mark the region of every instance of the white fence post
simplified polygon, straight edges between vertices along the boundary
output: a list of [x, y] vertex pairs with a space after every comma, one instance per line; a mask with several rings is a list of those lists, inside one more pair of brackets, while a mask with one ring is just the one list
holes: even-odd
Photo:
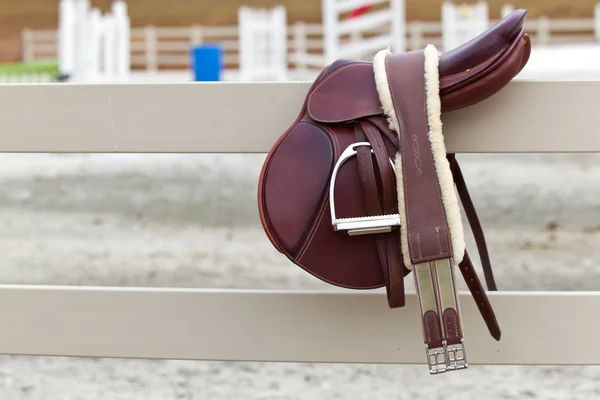
[[130, 22], [127, 13], [127, 6], [123, 0], [116, 0], [112, 5], [110, 13], [104, 15], [96, 8], [90, 8], [89, 0], [61, 0], [60, 4], [58, 48], [59, 67], [61, 75], [68, 75], [72, 81], [87, 82], [104, 81], [109, 82], [118, 81], [123, 82], [129, 80], [130, 66]]
[[87, 20], [90, 9], [90, 0], [75, 0], [74, 6], [75, 14], [75, 26], [74, 30], [75, 52], [74, 57], [73, 80], [78, 81], [85, 81], [87, 78], [88, 57], [87, 55], [89, 50], [88, 43], [88, 39], [89, 37]]
[[322, 0], [322, 16], [323, 38], [323, 66], [332, 63], [336, 59], [339, 52], [339, 40], [337, 31], [338, 19], [338, 12], [336, 8], [336, 0]]
[[240, 80], [267, 79], [283, 80], [287, 79], [287, 34], [286, 11], [283, 6], [277, 6], [272, 9], [254, 9], [244, 6], [238, 9], [239, 38], [239, 58]]
[[548, 17], [544, 16], [540, 16], [537, 21], [537, 36], [536, 45], [547, 45], [550, 41], [550, 21]]
[[443, 51], [449, 51], [465, 43], [488, 29], [489, 25], [489, 15], [487, 2], [479, 2], [474, 5], [470, 5], [462, 4], [457, 6], [450, 2], [446, 1], [442, 5], [442, 33]]
[[501, 11], [501, 18], [503, 18], [505, 17], [513, 11], [514, 11], [514, 6], [510, 4], [506, 4], [502, 6]]
[[115, 46], [116, 39], [115, 30], [115, 23], [113, 15], [106, 15], [102, 20], [103, 33], [102, 37], [103, 51], [103, 73], [102, 80], [106, 82], [110, 82], [114, 81], [116, 60], [115, 54], [113, 50]]
[[31, 29], [25, 28], [22, 32], [22, 60], [26, 63], [34, 61], [34, 46], [33, 33]]
[[199, 45], [203, 43], [203, 36], [202, 27], [199, 25], [194, 25], [190, 27], [189, 35], [190, 33], [190, 45], [193, 46]]
[[600, 3], [596, 3], [596, 4], [594, 8], [594, 34], [595, 40], [600, 42]]
[[101, 53], [106, 57], [106, 49], [101, 46], [102, 42], [101, 38], [103, 37], [106, 27], [99, 9], [93, 9], [89, 12], [87, 20], [89, 37], [88, 41], [87, 54], [86, 81], [97, 82], [102, 74], [101, 63]]
[[443, 51], [448, 51], [456, 47], [456, 41], [454, 35], [450, 33], [457, 31], [457, 19], [456, 15], [457, 11], [455, 6], [451, 3], [444, 1], [442, 4], [441, 14], [442, 32], [442, 45]]
[[76, 34], [74, 34], [76, 27], [76, 12], [74, 0], [60, 0], [59, 11], [58, 34], [58, 47], [57, 52], [59, 68], [59, 73], [62, 75], [69, 75], [73, 73], [75, 65]]
[[390, 0], [390, 11], [392, 20], [390, 21], [391, 31], [391, 43], [392, 51], [397, 52], [404, 52], [407, 50], [406, 41], [406, 30], [405, 0]]
[[419, 21], [413, 21], [408, 27], [409, 39], [409, 43], [408, 50], [414, 50], [423, 48], [423, 44], [424, 40], [423, 35], [423, 24]]
[[238, 9], [238, 24], [239, 34], [238, 38], [239, 62], [240, 81], [249, 80], [253, 65], [252, 67], [253, 60], [251, 55], [255, 51], [254, 47], [255, 43], [253, 36], [252, 26], [251, 28], [252, 21], [248, 15], [251, 11], [249, 7], [243, 6]]
[[116, 60], [115, 71], [115, 80], [119, 82], [126, 82], [130, 80], [131, 60], [131, 56], [130, 43], [131, 37], [130, 33], [131, 29], [127, 6], [124, 0], [116, 0], [112, 5], [112, 11], [114, 27], [115, 31], [114, 50]]
[[273, 33], [272, 46], [273, 51], [268, 53], [271, 58], [270, 63], [272, 63], [274, 71], [273, 72], [276, 80], [287, 80], [287, 45], [288, 41], [287, 24], [287, 14], [284, 6], [278, 5], [280, 6], [275, 7], [270, 15], [271, 23], [273, 27], [276, 27]]
[[[378, 0], [366, 0], [361, 3], [353, 1], [341, 0], [322, 0], [323, 38], [323, 59], [319, 66], [321, 67], [340, 58], [355, 58], [360, 59], [366, 56], [370, 58], [378, 50], [390, 46], [396, 52], [406, 51], [406, 35], [405, 0], [388, 0], [388, 8], [367, 12], [350, 20], [348, 19], [340, 21], [340, 15], [353, 10], [360, 6], [369, 7], [386, 1]], [[340, 36], [347, 34], [356, 37], [366, 31], [374, 31], [383, 27], [390, 27], [387, 31], [376, 36], [344, 44], [340, 44]]]
[[306, 23], [299, 21], [293, 25], [293, 37], [294, 49], [293, 56], [295, 67], [297, 71], [306, 72], [307, 68], [307, 63], [306, 56], [308, 53], [308, 39]]
[[144, 28], [145, 46], [145, 55], [146, 69], [150, 71], [156, 71], [158, 68], [158, 60], [157, 47], [158, 41], [156, 28], [153, 26], [147, 26]]

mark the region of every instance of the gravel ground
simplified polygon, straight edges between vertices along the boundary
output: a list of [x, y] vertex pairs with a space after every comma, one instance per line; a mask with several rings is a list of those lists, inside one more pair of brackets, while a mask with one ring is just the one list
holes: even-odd
[[[1, 283], [89, 285], [325, 289], [329, 287], [286, 261], [269, 243], [260, 226], [255, 204], [256, 180], [264, 155], [41, 155], [0, 155], [0, 215]], [[114, 400], [215, 399], [479, 399], [484, 396], [493, 399], [598, 399], [600, 391], [597, 367], [493, 367], [473, 366], [463, 373], [430, 378], [421, 366], [205, 362], [0, 356], [0, 399]], [[499, 288], [506, 290], [593, 290], [600, 287], [600, 236], [600, 181], [600, 155], [461, 155], [462, 166], [486, 233]]]

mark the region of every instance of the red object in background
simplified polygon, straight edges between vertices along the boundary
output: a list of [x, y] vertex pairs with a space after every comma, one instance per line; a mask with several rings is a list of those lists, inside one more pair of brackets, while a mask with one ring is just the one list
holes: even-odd
[[365, 12], [370, 8], [370, 5], [363, 5], [351, 11], [351, 12], [348, 17], [349, 19], [354, 18], [359, 16]]

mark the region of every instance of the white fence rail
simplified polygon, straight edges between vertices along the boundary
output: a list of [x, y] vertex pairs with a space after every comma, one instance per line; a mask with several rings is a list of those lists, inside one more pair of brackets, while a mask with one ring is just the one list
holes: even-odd
[[[168, 68], [188, 68], [190, 64], [190, 57], [189, 53], [191, 46], [207, 42], [219, 42], [224, 48], [224, 63], [230, 68], [235, 69], [239, 68], [239, 35], [237, 26], [207, 26], [195, 25], [187, 27], [165, 27], [145, 26], [131, 29], [131, 64], [133, 68], [153, 71]], [[599, 41], [600, 7], [597, 7], [597, 18], [579, 19], [554, 19], [542, 18], [526, 20], [525, 27], [535, 45], [579, 43], [591, 43]], [[302, 67], [314, 57], [322, 58], [323, 50], [323, 29], [321, 24], [298, 22], [287, 25], [287, 47], [290, 60], [287, 65], [291, 68]], [[25, 29], [22, 34], [23, 61], [29, 62], [56, 59], [56, 31], [48, 30], [38, 31]], [[442, 48], [442, 26], [440, 21], [409, 21], [406, 26], [406, 43], [409, 50], [421, 48], [428, 42]], [[384, 28], [373, 29], [371, 34], [376, 35], [385, 32]], [[498, 20], [490, 20], [491, 25]], [[341, 42], [352, 40], [347, 38]]]
[[[384, 293], [344, 291], [314, 292], [251, 290], [34, 286], [2, 285], [0, 289], [0, 353], [6, 354], [218, 360], [387, 363], [424, 363], [423, 348], [415, 345], [422, 334], [413, 317], [417, 311], [415, 294], [408, 294], [406, 308], [388, 310]], [[264, 153], [297, 116], [310, 82], [284, 83], [117, 84], [95, 85], [72, 84], [6, 85], [0, 91], [0, 105], [4, 111], [0, 142], [0, 152], [89, 152]], [[514, 81], [495, 96], [472, 107], [443, 116], [448, 152], [600, 152], [600, 134], [589, 127], [600, 126], [600, 114], [596, 112], [600, 81]], [[600, 312], [600, 292], [497, 292], [489, 294], [504, 333], [501, 342], [491, 340], [469, 293], [461, 293], [466, 333], [469, 339], [470, 364], [600, 364], [600, 349], [589, 345], [590, 333], [600, 329], [600, 319], [589, 317]]]

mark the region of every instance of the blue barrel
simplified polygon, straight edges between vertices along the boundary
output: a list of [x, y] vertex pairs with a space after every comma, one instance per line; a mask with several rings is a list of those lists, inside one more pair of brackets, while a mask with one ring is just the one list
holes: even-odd
[[194, 47], [191, 49], [191, 65], [195, 81], [221, 81], [221, 73], [223, 66], [222, 58], [223, 50], [222, 46], [219, 44], [207, 44], [209, 43]]

